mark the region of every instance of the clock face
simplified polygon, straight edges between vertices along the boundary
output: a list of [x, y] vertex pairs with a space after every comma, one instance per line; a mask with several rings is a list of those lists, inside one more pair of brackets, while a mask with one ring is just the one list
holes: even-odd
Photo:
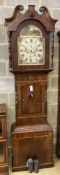
[[18, 38], [18, 65], [40, 65], [38, 64], [43, 65], [45, 62], [45, 58], [44, 60], [45, 56], [45, 40], [40, 29], [38, 27], [31, 25], [27, 25], [29, 26], [25, 25], [27, 26], [23, 28], [21, 32], [19, 37]]

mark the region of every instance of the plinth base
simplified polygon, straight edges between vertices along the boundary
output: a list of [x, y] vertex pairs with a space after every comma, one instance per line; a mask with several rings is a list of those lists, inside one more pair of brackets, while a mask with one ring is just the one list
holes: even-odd
[[15, 127], [12, 133], [12, 152], [13, 156], [12, 165], [12, 170], [15, 171], [26, 170], [27, 168], [27, 162], [28, 158], [32, 157], [33, 159], [37, 158], [39, 161], [39, 168], [42, 168], [49, 167], [53, 166], [53, 133], [51, 128], [49, 124], [45, 124], [43, 125], [36, 125], [20, 127]]

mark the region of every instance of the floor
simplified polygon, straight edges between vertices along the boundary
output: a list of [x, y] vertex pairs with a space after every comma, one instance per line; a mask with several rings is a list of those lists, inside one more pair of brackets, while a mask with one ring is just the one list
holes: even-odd
[[[40, 169], [38, 173], [37, 174], [40, 175], [60, 175], [60, 159], [55, 159], [54, 163], [54, 167], [50, 168]], [[34, 173], [30, 173], [27, 171], [22, 171], [20, 172], [13, 172], [15, 173], [10, 172], [10, 175], [29, 175], [30, 174], [34, 175], [37, 173], [32, 172]]]

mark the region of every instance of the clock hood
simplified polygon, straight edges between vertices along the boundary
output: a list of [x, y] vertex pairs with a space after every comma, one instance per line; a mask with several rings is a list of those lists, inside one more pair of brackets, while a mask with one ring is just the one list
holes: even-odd
[[57, 21], [57, 19], [53, 19], [50, 15], [49, 11], [47, 7], [43, 6], [39, 8], [39, 12], [38, 13], [35, 9], [35, 5], [30, 5], [28, 6], [28, 10], [26, 12], [22, 13], [22, 12], [24, 9], [22, 5], [19, 5], [15, 7], [15, 9], [11, 18], [6, 18], [5, 20], [5, 24], [8, 25], [8, 31], [16, 31], [18, 27], [20, 24], [21, 23], [26, 20], [28, 20], [32, 19], [33, 21], [33, 19], [40, 22], [45, 27], [46, 31], [54, 31], [55, 29], [55, 24]]

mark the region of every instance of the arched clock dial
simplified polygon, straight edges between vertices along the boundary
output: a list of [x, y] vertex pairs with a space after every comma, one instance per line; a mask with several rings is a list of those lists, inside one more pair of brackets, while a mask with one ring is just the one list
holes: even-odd
[[45, 51], [45, 46], [44, 48], [45, 43], [44, 36], [43, 38], [42, 33], [38, 27], [31, 25], [27, 26], [26, 26], [24, 33], [23, 31], [21, 36], [21, 33], [20, 36], [18, 38], [18, 64], [20, 65], [22, 64], [27, 65], [30, 64], [28, 65], [42, 64], [40, 65], [44, 64], [45, 60], [44, 58], [45, 54], [44, 55]]

